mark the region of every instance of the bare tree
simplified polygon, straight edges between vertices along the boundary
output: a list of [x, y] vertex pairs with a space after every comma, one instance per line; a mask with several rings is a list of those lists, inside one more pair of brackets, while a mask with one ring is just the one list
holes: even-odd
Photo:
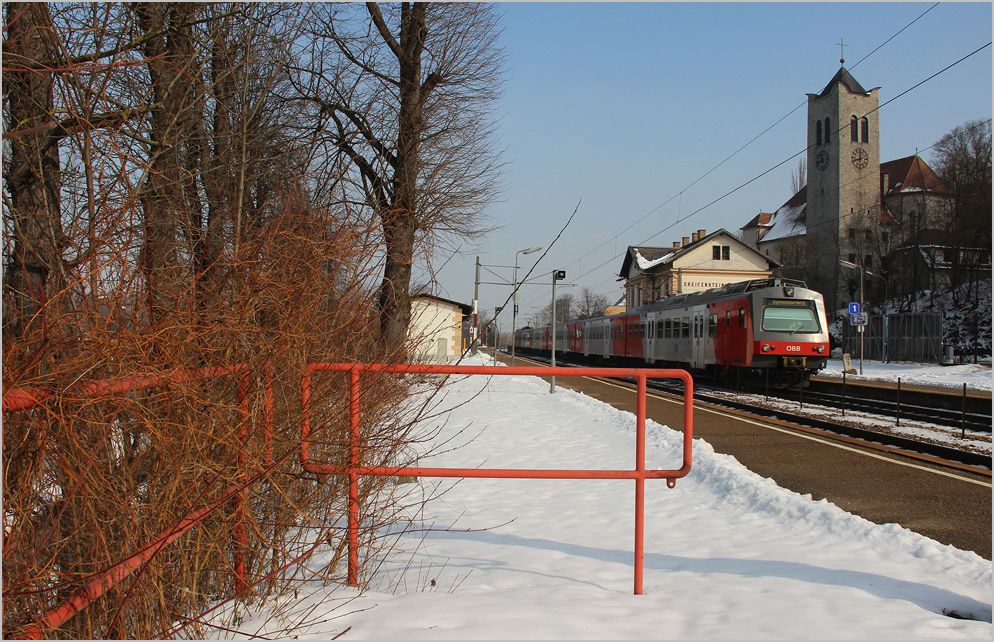
[[[479, 218], [485, 205], [496, 196], [498, 159], [492, 148], [490, 109], [498, 94], [503, 55], [496, 45], [497, 21], [493, 7], [483, 4], [402, 3], [394, 5], [317, 5], [310, 65], [298, 71], [300, 94], [314, 105], [314, 128], [331, 149], [315, 161], [332, 168], [344, 167], [350, 179], [344, 185], [343, 200], [361, 205], [381, 226], [384, 262], [379, 298], [381, 334], [386, 346], [402, 345], [410, 319], [410, 282], [413, 263], [447, 237], [473, 237], [485, 229]], [[340, 160], [330, 161], [335, 151]]]
[[[325, 197], [340, 182], [334, 168], [316, 174], [314, 135], [294, 126], [312, 116], [285, 83], [295, 55], [308, 41], [300, 37], [305, 7], [289, 4], [5, 4], [3, 173], [4, 277], [3, 388], [50, 392], [52, 401], [33, 410], [5, 413], [2, 450], [4, 635], [78, 638], [159, 637], [179, 620], [195, 627], [202, 609], [232, 595], [245, 596], [249, 581], [263, 594], [282, 581], [285, 564], [300, 557], [311, 535], [342, 552], [340, 532], [329, 528], [339, 517], [341, 483], [316, 485], [299, 475], [300, 424], [292, 419], [303, 364], [315, 358], [356, 363], [375, 354], [395, 360], [367, 328], [379, 320], [374, 279], [380, 246], [352, 203]], [[253, 488], [211, 510], [189, 535], [158, 551], [131, 578], [54, 628], [31, 629], [46, 611], [65, 602], [91, 578], [123, 561], [204, 502], [251, 483]], [[369, 461], [402, 463], [411, 423], [392, 414], [406, 393], [403, 381], [384, 378], [364, 383], [363, 418], [370, 417]], [[322, 460], [340, 461], [341, 408], [314, 409]], [[154, 380], [162, 372], [191, 374], [231, 366], [245, 374], [135, 391], [132, 382]], [[378, 509], [381, 484], [374, 481], [361, 489], [376, 530], [395, 513]], [[92, 399], [84, 391], [95, 382], [113, 382], [114, 392]], [[342, 384], [328, 379], [321, 398], [344, 401]]]
[[6, 5], [3, 78], [5, 106], [5, 139], [4, 168], [6, 208], [10, 215], [12, 248], [4, 247], [9, 259], [4, 271], [4, 351], [8, 352], [12, 339], [26, 340], [25, 333], [43, 328], [45, 304], [66, 282], [64, 251], [66, 244], [61, 217], [61, 173], [58, 139], [53, 130], [58, 121], [54, 109], [54, 77], [50, 70], [59, 56], [59, 44], [48, 5], [43, 3], [10, 3]]
[[580, 295], [575, 303], [574, 313], [578, 319], [584, 319], [602, 316], [605, 310], [610, 304], [608, 298], [604, 295], [593, 292], [590, 288], [584, 287], [581, 291]]
[[991, 122], [987, 121], [970, 121], [955, 128], [940, 139], [934, 149], [934, 159], [936, 171], [950, 189], [953, 200], [953, 209], [947, 225], [950, 242], [954, 246], [953, 287], [967, 280], [973, 287], [973, 297], [979, 296], [979, 283], [980, 263], [983, 259], [976, 250], [985, 250], [989, 253], [992, 246], [990, 219], [992, 207], [992, 153]]
[[804, 187], [806, 186], [807, 176], [806, 155], [799, 158], [797, 166], [791, 175], [791, 193], [796, 194]]
[[[563, 323], [575, 317], [575, 299], [572, 294], [568, 293], [556, 297], [556, 311], [555, 318], [557, 323]], [[552, 319], [552, 301], [536, 314], [536, 324], [540, 326], [551, 324]]]

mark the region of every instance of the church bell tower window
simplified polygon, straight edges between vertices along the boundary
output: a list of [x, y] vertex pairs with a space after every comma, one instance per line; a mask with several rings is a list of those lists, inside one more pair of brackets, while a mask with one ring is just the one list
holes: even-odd
[[858, 120], [856, 116], [852, 114], [850, 126], [851, 142], [858, 142], [858, 136], [859, 132], [858, 127]]
[[869, 143], [869, 125], [867, 117], [864, 116], [861, 120], [861, 133], [862, 143]]
[[826, 117], [825, 120], [825, 142], [827, 145], [830, 141], [830, 135], [831, 129], [830, 122], [830, 118]]
[[822, 143], [822, 124], [820, 119], [816, 123], [816, 144], [820, 146]]

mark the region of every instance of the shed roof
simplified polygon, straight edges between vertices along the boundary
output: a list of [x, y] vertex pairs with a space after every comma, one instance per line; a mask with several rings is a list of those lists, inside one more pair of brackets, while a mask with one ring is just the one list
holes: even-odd
[[426, 294], [413, 295], [412, 300], [421, 299], [428, 299], [448, 304], [460, 308], [463, 314], [472, 314], [472, 305], [462, 303], [434, 295]]

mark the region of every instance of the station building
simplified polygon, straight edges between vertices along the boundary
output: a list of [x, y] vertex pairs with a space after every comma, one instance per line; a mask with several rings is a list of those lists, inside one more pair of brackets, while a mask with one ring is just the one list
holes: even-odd
[[653, 302], [675, 294], [698, 292], [745, 280], [769, 278], [779, 263], [761, 253], [755, 248], [723, 229], [707, 234], [705, 229], [699, 229], [689, 237], [685, 237], [668, 247], [629, 246], [619, 273], [619, 279], [625, 282], [625, 301], [628, 309]]

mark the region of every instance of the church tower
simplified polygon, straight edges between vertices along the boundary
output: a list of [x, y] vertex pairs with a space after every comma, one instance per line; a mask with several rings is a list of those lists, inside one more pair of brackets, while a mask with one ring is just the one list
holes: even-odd
[[823, 293], [830, 311], [851, 300], [847, 281], [854, 273], [839, 265], [839, 260], [850, 260], [862, 266], [867, 239], [876, 234], [880, 218], [878, 87], [866, 91], [843, 65], [819, 94], [808, 94], [806, 236], [809, 286]]

